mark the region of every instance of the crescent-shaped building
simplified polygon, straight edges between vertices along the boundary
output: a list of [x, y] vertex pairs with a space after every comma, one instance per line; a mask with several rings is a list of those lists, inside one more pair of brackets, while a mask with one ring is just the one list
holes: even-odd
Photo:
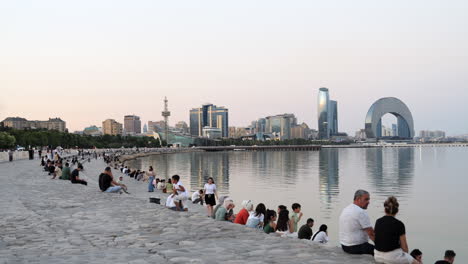
[[384, 115], [389, 113], [394, 115], [397, 119], [398, 133], [398, 137], [404, 139], [412, 139], [414, 136], [414, 127], [413, 118], [411, 113], [409, 109], [402, 101], [397, 98], [391, 97], [386, 97], [378, 100], [371, 106], [366, 116], [365, 123], [365, 130], [367, 138], [375, 138], [377, 139], [382, 137], [382, 124], [381, 120]]

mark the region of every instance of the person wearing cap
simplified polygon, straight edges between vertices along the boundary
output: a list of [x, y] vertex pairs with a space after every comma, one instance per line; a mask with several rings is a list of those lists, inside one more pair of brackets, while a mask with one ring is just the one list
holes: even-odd
[[86, 181], [79, 178], [79, 173], [82, 169], [83, 171], [83, 167], [80, 163], [77, 168], [74, 170], [73, 171], [71, 175], [71, 183], [76, 184], [88, 185]]

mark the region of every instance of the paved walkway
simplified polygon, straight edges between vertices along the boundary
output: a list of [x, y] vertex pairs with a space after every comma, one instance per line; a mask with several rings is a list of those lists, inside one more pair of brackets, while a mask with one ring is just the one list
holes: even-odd
[[[53, 180], [38, 166], [39, 161], [22, 160], [9, 163], [0, 163], [0, 263], [170, 263], [343, 263], [374, 263], [371, 257], [346, 255], [338, 247], [313, 244], [309, 241], [281, 238], [233, 224], [222, 222], [216, 222], [202, 213], [204, 209], [200, 206], [191, 206], [190, 212], [175, 212], [148, 202], [148, 197], [163, 195], [147, 193], [146, 184], [127, 178], [123, 178], [131, 194], [125, 195], [101, 193], [98, 188], [97, 177], [106, 164], [101, 160], [84, 163], [85, 169], [81, 174], [90, 181], [88, 186], [72, 184], [68, 181]], [[121, 172], [114, 172], [114, 176], [119, 176]]]

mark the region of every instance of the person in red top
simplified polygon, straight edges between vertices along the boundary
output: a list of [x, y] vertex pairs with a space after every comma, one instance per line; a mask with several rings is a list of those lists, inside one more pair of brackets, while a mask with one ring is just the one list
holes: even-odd
[[244, 225], [246, 224], [249, 217], [250, 213], [253, 209], [253, 204], [251, 200], [245, 200], [242, 202], [243, 210], [242, 208], [236, 216], [234, 223]]

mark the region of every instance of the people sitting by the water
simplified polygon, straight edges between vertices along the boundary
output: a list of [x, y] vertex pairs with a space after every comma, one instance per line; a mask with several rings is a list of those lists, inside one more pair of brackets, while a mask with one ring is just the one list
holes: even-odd
[[223, 206], [220, 206], [216, 212], [215, 216], [215, 220], [220, 221], [233, 221], [233, 215], [232, 215], [228, 212], [232, 211], [235, 206], [232, 200], [232, 199], [228, 199], [230, 198], [224, 200]]
[[234, 223], [244, 225], [246, 224], [248, 219], [250, 215], [250, 213], [253, 209], [253, 204], [251, 200], [244, 200], [242, 203], [242, 207], [243, 207], [236, 216]]
[[123, 184], [123, 176], [119, 176], [118, 181], [117, 179], [117, 183], [121, 184], [122, 182]]
[[55, 162], [53, 161], [51, 161], [49, 166], [48, 167], [48, 173], [49, 171], [48, 175], [53, 175], [55, 172]]
[[61, 178], [62, 174], [62, 165], [59, 161], [59, 163], [57, 163], [54, 171], [52, 179], [54, 179], [58, 177], [59, 178]]
[[184, 203], [187, 201], [188, 197], [186, 189], [180, 181], [180, 176], [178, 175], [174, 175], [172, 176], [173, 188], [173, 192], [174, 196], [173, 197], [174, 203], [176, 206], [176, 210], [182, 210], [187, 211], [187, 209]]
[[319, 231], [315, 233], [311, 240], [315, 242], [318, 242], [324, 244], [328, 243], [329, 239], [327, 230], [327, 226], [328, 225], [322, 224], [319, 229]]
[[62, 170], [62, 174], [60, 178], [59, 176], [59, 179], [66, 180], [70, 180], [70, 175], [71, 173], [68, 161], [66, 164], [65, 162], [65, 166]]
[[279, 205], [277, 211], [278, 216], [279, 214], [282, 210], [287, 210], [287, 207], [283, 205]]
[[418, 249], [413, 249], [410, 254], [411, 256], [422, 264], [422, 252]]
[[217, 187], [212, 177], [209, 177], [207, 181], [204, 186], [204, 198], [206, 205], [207, 210], [207, 214], [208, 216], [212, 215], [213, 211], [213, 208], [216, 204], [216, 199], [218, 199]]
[[369, 238], [374, 241], [374, 230], [366, 210], [370, 201], [370, 194], [364, 190], [356, 190], [354, 197], [354, 202], [342, 210], [339, 220], [339, 232], [340, 242], [344, 251], [350, 254], [367, 254], [374, 255], [374, 246], [369, 243]]
[[292, 204], [292, 209], [293, 211], [290, 216], [290, 220], [292, 228], [288, 231], [291, 233], [293, 233], [298, 232], [299, 226], [298, 228], [298, 224], [301, 219], [303, 215], [303, 214], [301, 211], [301, 205], [297, 203], [293, 203], [295, 204]]
[[250, 212], [250, 214], [246, 224], [247, 227], [254, 228], [263, 228], [264, 222], [264, 217], [266, 213], [266, 208], [264, 204], [262, 203], [260, 203], [256, 206], [255, 211]]
[[136, 173], [137, 177], [136, 175], [137, 178], [137, 181], [142, 181], [145, 174], [145, 172], [143, 171], [137, 170], [137, 175]]
[[289, 211], [286, 209], [284, 209], [280, 211], [278, 215], [277, 226], [276, 230], [281, 233], [285, 233], [289, 231], [290, 220], [289, 217]]
[[162, 179], [155, 185], [157, 189], [162, 191], [163, 190], [166, 188], [166, 184], [165, 179]]
[[399, 203], [395, 197], [391, 196], [384, 203], [385, 215], [377, 220], [374, 228], [375, 236], [375, 244], [374, 257], [377, 263], [394, 264], [419, 264], [419, 261], [415, 260], [409, 253], [406, 235], [405, 225], [399, 220], [395, 218], [395, 217], [399, 210]]
[[80, 163], [75, 170], [71, 173], [71, 177], [70, 179], [72, 184], [78, 184], [87, 185], [87, 183], [86, 181], [79, 178], [79, 172], [83, 170], [83, 167]]
[[173, 187], [172, 180], [170, 179], [168, 179], [166, 185], [165, 189], [163, 189], [163, 193], [172, 193], [173, 189]]
[[49, 160], [47, 160], [46, 164], [44, 166], [44, 171], [49, 172], [49, 166], [51, 165], [51, 161]]
[[455, 252], [452, 250], [447, 250], [445, 251], [444, 260], [440, 260], [434, 263], [437, 264], [453, 264], [456, 256]]
[[136, 170], [132, 170], [131, 172], [125, 174], [128, 176], [132, 178], [136, 179], [136, 172], [137, 174]]
[[215, 219], [217, 210], [222, 206], [223, 206], [225, 200], [230, 198], [227, 196], [221, 196], [219, 199], [218, 204], [214, 207], [213, 212], [214, 213], [210, 216], [214, 219]]
[[303, 239], [310, 240], [312, 236], [313, 233], [312, 228], [314, 224], [314, 220], [312, 218], [308, 218], [310, 219], [307, 219], [306, 224], [305, 224], [299, 229], [298, 233], [298, 237], [299, 239]]
[[273, 210], [267, 210], [266, 213], [265, 222], [264, 229], [263, 227], [264, 232], [268, 234], [273, 233], [276, 231], [276, 224], [275, 222], [277, 217], [277, 213]]
[[198, 190], [200, 191], [195, 191], [192, 195], [191, 199], [193, 204], [198, 204], [203, 205], [203, 189]]
[[104, 171], [104, 172], [99, 175], [99, 188], [100, 188], [102, 192], [113, 193], [121, 193], [122, 189], [127, 187], [125, 185], [114, 181], [113, 175], [110, 167], [106, 167]]

